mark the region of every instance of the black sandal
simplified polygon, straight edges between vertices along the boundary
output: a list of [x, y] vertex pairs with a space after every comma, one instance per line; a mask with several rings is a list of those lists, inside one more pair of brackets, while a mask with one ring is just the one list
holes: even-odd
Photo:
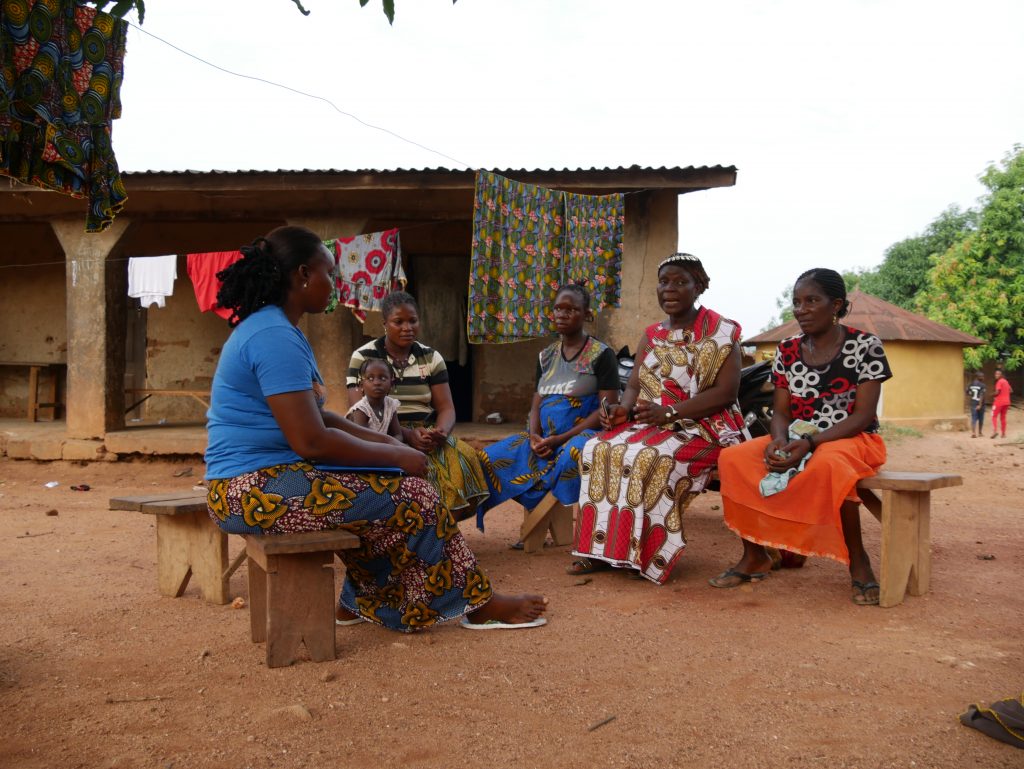
[[765, 580], [770, 574], [770, 572], [753, 572], [748, 574], [737, 571], [735, 568], [729, 568], [716, 577], [709, 579], [709, 584], [714, 587], [719, 588], [734, 588], [747, 583], [755, 583]]
[[585, 558], [579, 558], [571, 563], [565, 570], [567, 574], [575, 576], [584, 575], [599, 571], [611, 569], [611, 565], [601, 560]]
[[[852, 602], [856, 605], [861, 606], [868, 606], [879, 605], [880, 599], [880, 586], [876, 581], [861, 582], [857, 580], [852, 580], [852, 585], [854, 592], [851, 597]], [[867, 596], [868, 590], [878, 590], [879, 594], [872, 596]]]

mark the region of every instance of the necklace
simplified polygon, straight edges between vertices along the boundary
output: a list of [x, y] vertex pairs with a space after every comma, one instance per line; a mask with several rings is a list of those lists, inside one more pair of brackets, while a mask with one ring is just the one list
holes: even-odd
[[575, 359], [586, 345], [586, 344], [589, 339], [589, 335], [584, 334], [581, 342], [578, 348], [574, 349], [571, 355], [568, 353], [568, 349], [565, 343], [561, 341], [561, 352], [563, 359], [569, 362]]
[[835, 326], [834, 338], [830, 339], [819, 348], [812, 337], [806, 335], [803, 342], [804, 352], [804, 362], [809, 365], [816, 366], [822, 365], [830, 361], [837, 354], [843, 338], [843, 332], [840, 326]]

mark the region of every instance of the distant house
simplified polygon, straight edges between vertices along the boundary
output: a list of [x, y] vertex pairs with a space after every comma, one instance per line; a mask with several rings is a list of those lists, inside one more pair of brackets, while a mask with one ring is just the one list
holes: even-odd
[[[423, 341], [440, 349], [444, 340], [458, 335], [460, 307], [465, 307], [470, 264], [475, 172], [437, 169], [201, 172], [152, 171], [123, 174], [130, 200], [107, 232], [85, 235], [81, 202], [46, 190], [12, 183], [0, 189], [0, 361], [0, 401], [0, 418], [25, 418], [33, 362], [58, 371], [57, 400], [65, 405], [67, 438], [100, 439], [140, 414], [148, 421], [201, 422], [220, 349], [230, 332], [225, 320], [198, 310], [184, 256], [191, 252], [233, 250], [281, 224], [303, 224], [330, 238], [398, 227], [410, 290], [420, 300]], [[592, 332], [615, 346], [627, 345], [660, 312], [656, 299], [657, 263], [678, 247], [679, 195], [736, 184], [737, 171], [733, 166], [654, 168], [622, 168], [499, 170], [515, 180], [583, 194], [626, 193], [621, 307], [601, 313]], [[549, 340], [539, 339], [512, 345], [470, 345], [465, 358], [447, 355], [459, 421], [474, 421], [498, 410], [510, 421], [524, 420], [531, 401], [536, 354]], [[302, 321], [331, 394], [329, 407], [345, 409], [345, 372], [352, 349], [380, 331], [380, 321], [362, 326], [347, 309], [307, 319]], [[128, 257], [178, 255], [176, 288], [163, 309], [143, 309], [126, 295]], [[141, 391], [153, 395], [140, 406]]]
[[[894, 377], [883, 385], [879, 416], [883, 422], [907, 427], [928, 427], [947, 422], [959, 428], [967, 425], [964, 397], [963, 347], [983, 345], [983, 340], [926, 318], [863, 292], [854, 291], [849, 294], [852, 312], [842, 321], [847, 325], [876, 335], [882, 340]], [[779, 341], [800, 333], [797, 322], [792, 320], [744, 341], [744, 345], [755, 345], [757, 359], [771, 359]]]

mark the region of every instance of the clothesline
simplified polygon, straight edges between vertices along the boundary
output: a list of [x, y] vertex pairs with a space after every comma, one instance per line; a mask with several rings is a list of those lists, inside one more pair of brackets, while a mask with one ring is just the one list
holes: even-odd
[[[439, 226], [461, 221], [472, 223], [471, 220], [461, 219], [445, 219], [428, 222], [423, 222], [400, 226], [399, 229], [404, 232], [425, 227]], [[88, 258], [90, 259], [71, 257], [76, 261], [80, 263], [104, 262], [108, 263], [125, 262], [132, 258], [138, 257], [153, 256], [153, 254], [136, 254], [129, 256], [108, 258]], [[18, 268], [34, 268], [42, 266], [53, 266], [66, 264], [69, 259], [21, 264], [0, 265], [0, 270]], [[662, 188], [645, 188], [616, 194], [627, 196], [658, 190]], [[504, 231], [511, 231], [509, 227], [499, 227]]]

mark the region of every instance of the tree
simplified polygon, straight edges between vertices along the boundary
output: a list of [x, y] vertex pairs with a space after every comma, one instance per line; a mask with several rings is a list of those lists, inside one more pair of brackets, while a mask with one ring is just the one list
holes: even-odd
[[[101, 11], [113, 1], [114, 5], [108, 13], [119, 18], [123, 17], [133, 9], [137, 11], [139, 24], [143, 24], [145, 12], [145, 0], [91, 0]], [[390, 24], [393, 24], [395, 11], [394, 0], [382, 0], [383, 10]], [[291, 0], [302, 14], [307, 16], [311, 13], [303, 7], [301, 0]], [[360, 6], [365, 7], [370, 0], [359, 0]], [[454, 4], [458, 0], [452, 0]]]
[[989, 192], [982, 197], [976, 228], [967, 232], [934, 260], [925, 286], [918, 295], [916, 304], [928, 317], [984, 339], [985, 346], [965, 350], [965, 364], [975, 369], [986, 361], [1001, 360], [1008, 370], [1024, 366], [1024, 146], [1018, 144], [1000, 163], [989, 166], [979, 179]]
[[943, 254], [955, 243], [959, 242], [976, 227], [978, 213], [973, 210], [962, 211], [956, 206], [950, 206], [933, 221], [922, 234], [895, 243], [886, 250], [882, 264], [877, 268], [862, 275], [861, 290], [907, 309], [914, 309], [917, 293], [927, 285], [933, 257]]

